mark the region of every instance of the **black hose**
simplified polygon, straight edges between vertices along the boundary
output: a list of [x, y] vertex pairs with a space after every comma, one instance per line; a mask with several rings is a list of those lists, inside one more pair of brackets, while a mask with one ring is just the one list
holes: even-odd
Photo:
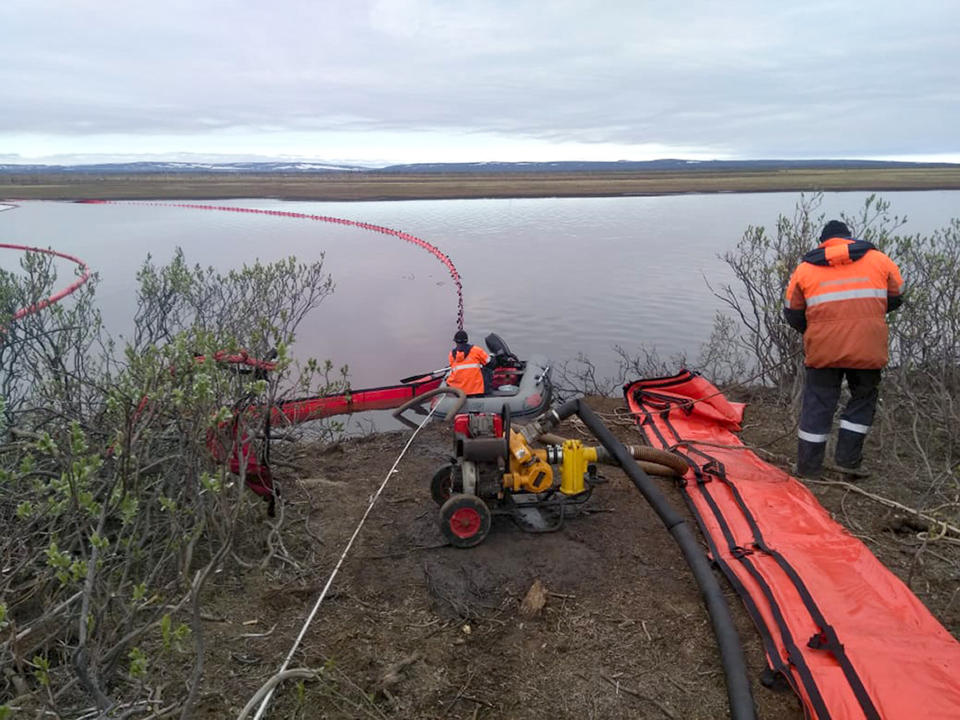
[[734, 720], [752, 720], [756, 717], [745, 660], [737, 631], [719, 583], [691, 528], [670, 504], [650, 478], [637, 464], [623, 445], [598, 418], [585, 402], [575, 398], [541, 417], [542, 422], [553, 425], [576, 413], [600, 442], [616, 460], [660, 518], [680, 548], [702, 592], [718, 643], [726, 680], [731, 716]]
[[416, 408], [422, 415], [428, 412], [421, 406], [424, 402], [438, 395], [451, 395], [455, 397], [454, 404], [446, 418], [452, 422], [455, 416], [463, 406], [466, 400], [466, 394], [459, 388], [447, 386], [442, 386], [416, 396], [412, 398], [392, 411], [392, 416], [412, 429], [417, 429], [420, 425], [402, 416], [407, 409]]

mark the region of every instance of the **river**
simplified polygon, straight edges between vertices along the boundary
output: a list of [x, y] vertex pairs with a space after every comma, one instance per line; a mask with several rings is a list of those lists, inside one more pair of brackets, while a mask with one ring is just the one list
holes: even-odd
[[[605, 376], [616, 372], [615, 345], [630, 353], [653, 347], [663, 357], [684, 351], [694, 361], [699, 347], [709, 336], [714, 313], [723, 307], [709, 288], [734, 280], [719, 255], [734, 248], [749, 225], [764, 225], [773, 234], [778, 214], [792, 215], [799, 193], [762, 193], [642, 197], [460, 200], [343, 203], [240, 199], [212, 204], [332, 216], [389, 227], [422, 238], [449, 256], [462, 277], [465, 327], [476, 342], [489, 332], [498, 332], [516, 354], [545, 353], [555, 364], [586, 355]], [[88, 204], [37, 201], [0, 213], [0, 241], [49, 247], [81, 257], [100, 275], [99, 295], [108, 329], [119, 335], [128, 334], [132, 324], [136, 271], [149, 252], [157, 263], [168, 260], [178, 245], [189, 261], [225, 270], [258, 260], [268, 261], [291, 255], [308, 262], [325, 254], [324, 265], [336, 284], [335, 292], [302, 323], [294, 353], [300, 358], [314, 356], [349, 365], [354, 387], [387, 384], [410, 374], [443, 366], [456, 326], [457, 294], [446, 268], [427, 251], [397, 238], [352, 227], [287, 217], [209, 211], [138, 203]], [[883, 192], [893, 213], [909, 218], [901, 233], [930, 233], [958, 214], [958, 191]], [[868, 193], [850, 192], [825, 194], [820, 209], [827, 219], [859, 211]], [[17, 253], [1, 251], [0, 266], [15, 269]]]

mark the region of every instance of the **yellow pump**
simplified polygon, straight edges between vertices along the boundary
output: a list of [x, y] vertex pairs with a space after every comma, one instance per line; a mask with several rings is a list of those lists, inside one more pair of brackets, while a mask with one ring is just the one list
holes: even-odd
[[554, 476], [551, 464], [560, 464], [560, 490], [564, 495], [577, 495], [585, 491], [585, 480], [589, 464], [598, 461], [597, 447], [585, 447], [579, 440], [573, 439], [565, 440], [562, 445], [539, 449], [531, 448], [521, 433], [511, 430], [509, 442], [509, 471], [503, 475], [503, 487], [513, 492], [524, 491], [534, 493], [541, 493], [553, 488]]
[[514, 492], [525, 491], [535, 493], [541, 493], [553, 486], [553, 471], [547, 460], [547, 450], [530, 448], [523, 435], [511, 429], [509, 441], [509, 472], [503, 475], [503, 487]]
[[585, 478], [588, 471], [588, 464], [598, 462], [597, 447], [584, 447], [580, 441], [575, 439], [568, 439], [562, 445], [561, 478], [560, 492], [566, 495], [575, 495], [585, 491]]
[[[517, 431], [510, 427], [508, 418], [499, 423], [484, 413], [456, 417], [453, 459], [436, 472], [431, 480], [431, 495], [440, 507], [440, 528], [446, 538], [456, 547], [472, 547], [482, 541], [490, 529], [493, 515], [508, 515], [525, 531], [541, 533], [559, 530], [570, 511], [589, 501], [595, 486], [605, 481], [596, 471], [598, 463], [619, 464], [604, 446], [585, 447], [580, 440], [563, 438], [548, 431], [556, 424], [545, 420], [519, 425]], [[626, 449], [632, 457], [657, 468], [657, 474], [682, 476], [689, 468], [683, 459], [670, 453], [642, 446], [631, 446]]]

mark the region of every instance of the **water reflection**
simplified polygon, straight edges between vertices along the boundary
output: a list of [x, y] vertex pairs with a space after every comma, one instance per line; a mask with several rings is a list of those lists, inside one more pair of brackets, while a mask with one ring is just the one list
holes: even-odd
[[[791, 214], [800, 195], [792, 193], [650, 197], [419, 201], [354, 203], [287, 202], [262, 199], [238, 200], [218, 204], [325, 215], [372, 223], [412, 233], [450, 255], [463, 279], [466, 326], [475, 340], [494, 330], [520, 355], [541, 351], [557, 363], [582, 353], [592, 359], [601, 373], [612, 374], [617, 366], [614, 345], [631, 352], [644, 345], [668, 356], [682, 351], [694, 356], [711, 331], [713, 313], [722, 307], [709, 289], [734, 279], [717, 255], [734, 248], [748, 225], [763, 225], [772, 231], [778, 214]], [[308, 262], [325, 254], [325, 269], [333, 276], [336, 291], [302, 324], [295, 354], [332, 359], [336, 365], [349, 364], [354, 385], [380, 385], [417, 371], [443, 366], [456, 322], [457, 296], [445, 267], [430, 254], [403, 240], [364, 230], [300, 219], [131, 204], [103, 205], [30, 202], [0, 216], [0, 241], [46, 246], [81, 257], [101, 276], [99, 295], [108, 327], [117, 334], [130, 334], [136, 271], [149, 252], [156, 262], [166, 262], [180, 245], [188, 261], [225, 270], [258, 260], [268, 261], [291, 255]], [[928, 232], [947, 223], [956, 205], [957, 191], [884, 193], [894, 212], [910, 217], [905, 232]], [[829, 218], [861, 207], [867, 193], [831, 193], [825, 196], [822, 210]], [[4, 268], [15, 266], [16, 255], [2, 254]]]

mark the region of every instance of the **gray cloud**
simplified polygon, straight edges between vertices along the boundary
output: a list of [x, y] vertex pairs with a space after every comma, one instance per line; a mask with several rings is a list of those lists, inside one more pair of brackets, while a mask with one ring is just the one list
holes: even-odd
[[953, 33], [960, 19], [960, 5], [950, 2], [820, 2], [792, 8], [769, 2], [590, 2], [586, 0], [454, 3], [443, 0], [287, 0], [271, 3], [242, 0], [169, 1], [155, 4], [114, 0], [7, 0], [0, 7], [0, 152], [18, 154], [23, 137], [73, 138], [78, 153], [89, 138], [109, 135], [133, 147], [156, 136], [203, 138], [226, 134], [267, 137], [280, 149], [286, 132], [309, 138], [322, 149], [328, 132], [376, 132], [487, 133], [519, 140], [704, 149], [741, 157], [840, 157], [959, 152], [960, 96], [955, 79], [960, 50]]

